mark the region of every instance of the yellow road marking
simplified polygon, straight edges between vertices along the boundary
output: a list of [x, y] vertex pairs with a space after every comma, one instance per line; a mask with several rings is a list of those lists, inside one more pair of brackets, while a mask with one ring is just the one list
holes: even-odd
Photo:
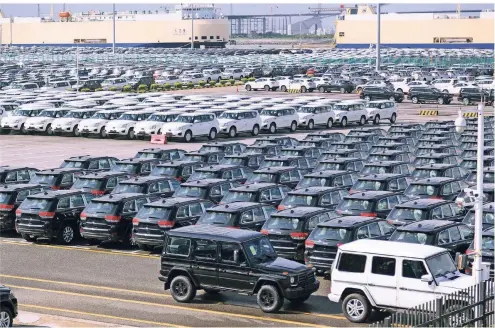
[[9, 287], [36, 291], [46, 292], [81, 297], [83, 297], [129, 303], [136, 304], [153, 306], [172, 309], [203, 313], [248, 319], [281, 323], [290, 325], [294, 325], [326, 328], [330, 327], [325, 325], [317, 325], [313, 324], [281, 319], [242, 314], [234, 313], [230, 313], [213, 310], [192, 308], [183, 306], [163, 304], [141, 301], [132, 300], [88, 294], [51, 290], [10, 284]]
[[63, 285], [67, 285], [79, 287], [88, 287], [97, 289], [101, 289], [115, 291], [145, 295], [153, 296], [164, 297], [170, 298], [170, 295], [158, 293], [141, 291], [135, 290], [125, 289], [95, 285], [77, 283], [51, 280], [35, 278], [19, 276], [0, 274], [0, 277], [13, 279], [17, 279], [31, 281], [46, 283], [50, 283]]
[[181, 327], [185, 328], [189, 326], [176, 325], [169, 323], [161, 322], [157, 322], [145, 320], [123, 317], [87, 312], [58, 308], [48, 307], [28, 304], [20, 304], [20, 308], [29, 308], [46, 310], [63, 312], [77, 314], [85, 315], [103, 318], [122, 320], [126, 321], [130, 321], [139, 323], [150, 324], [161, 326]]

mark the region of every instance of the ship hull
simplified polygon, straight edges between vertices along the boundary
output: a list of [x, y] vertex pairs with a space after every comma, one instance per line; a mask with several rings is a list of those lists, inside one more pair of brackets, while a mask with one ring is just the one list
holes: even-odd
[[[159, 48], [190, 48], [190, 42], [165, 42], [149, 43], [138, 42], [134, 43], [115, 43], [115, 47], [131, 48], [136, 47]], [[17, 44], [13, 43], [12, 46], [34, 47], [41, 47], [45, 46], [50, 47], [72, 47], [76, 46], [83, 47], [98, 47], [105, 48], [114, 46], [112, 43], [81, 43], [77, 44], [71, 43], [23, 43]], [[195, 43], [193, 48], [225, 48], [227, 42], [222, 42]]]
[[[494, 50], [494, 43], [381, 43], [381, 47], [394, 48], [414, 48], [429, 49], [427, 48], [436, 49], [489, 49]], [[342, 43], [336, 45], [336, 48], [369, 48], [371, 43]]]

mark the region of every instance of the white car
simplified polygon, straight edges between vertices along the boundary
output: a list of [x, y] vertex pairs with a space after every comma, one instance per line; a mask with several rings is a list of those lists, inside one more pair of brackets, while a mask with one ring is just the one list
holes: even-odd
[[166, 112], [156, 112], [151, 115], [144, 121], [137, 122], [134, 129], [135, 131], [136, 138], [149, 137], [153, 134], [161, 134], [161, 130], [163, 123], [172, 122], [183, 112], [173, 111], [168, 111]]
[[441, 91], [456, 95], [458, 95], [461, 89], [464, 88], [479, 88], [478, 84], [475, 84], [467, 82], [460, 82], [443, 90]]
[[339, 124], [344, 128], [350, 123], [359, 123], [359, 125], [364, 125], [367, 120], [368, 114], [365, 108], [365, 103], [358, 101], [342, 101], [344, 102], [337, 103], [333, 105], [333, 110], [335, 114], [335, 119], [334, 123]]
[[297, 114], [295, 109], [291, 107], [279, 106], [281, 107], [273, 107], [261, 110], [260, 117], [262, 122], [261, 130], [267, 131], [271, 134], [276, 133], [280, 129], [288, 129], [292, 132], [296, 131], [299, 124], [299, 117]]
[[243, 78], [244, 76], [244, 74], [242, 68], [226, 68], [222, 73], [222, 78], [227, 79], [232, 79], [239, 80]]
[[67, 90], [71, 88], [71, 84], [67, 81], [55, 81], [47, 83], [45, 86], [44, 86], [39, 89], [43, 90]]
[[412, 78], [417, 81], [431, 81], [435, 78], [428, 72], [416, 70], [411, 73]]
[[437, 79], [431, 82], [431, 86], [432, 86], [442, 91], [443, 92], [449, 92], [449, 88], [453, 87], [454, 85], [458, 83], [458, 80], [456, 79]]
[[287, 91], [289, 86], [293, 79], [289, 76], [278, 76], [273, 78], [278, 82], [280, 91], [285, 92]]
[[[331, 272], [331, 290], [327, 297], [331, 302], [338, 303], [342, 302], [342, 310], [346, 318], [353, 323], [363, 323], [370, 317], [372, 310], [393, 311], [400, 309], [409, 309], [424, 303], [435, 301], [439, 295], [446, 295], [454, 293], [474, 285], [475, 281], [473, 276], [460, 273], [447, 249], [427, 245], [423, 245], [419, 242], [412, 244], [404, 242], [363, 239], [343, 244], [338, 247], [336, 256], [332, 263]], [[458, 305], [454, 303], [441, 304], [446, 313], [456, 310]], [[402, 232], [397, 231], [392, 234], [391, 240], [400, 240]], [[408, 233], [407, 238], [422, 238], [421, 233]], [[383, 224], [382, 229], [394, 229], [390, 226]]]
[[271, 91], [276, 91], [279, 86], [279, 84], [275, 79], [271, 78], [259, 78], [254, 81], [245, 83], [245, 88], [247, 91], [263, 89], [264, 91], [268, 91], [273, 90]]
[[261, 120], [260, 116], [256, 110], [247, 110], [244, 109], [240, 110], [228, 110], [222, 113], [218, 118], [220, 128], [219, 133], [226, 134], [231, 138], [235, 137], [239, 133], [250, 133], [254, 136], [258, 136], [261, 126]]
[[54, 134], [71, 133], [75, 136], [80, 136], [80, 129], [79, 124], [83, 119], [87, 119], [91, 117], [100, 110], [98, 109], [76, 109], [69, 111], [66, 115], [61, 118], [56, 118], [52, 123], [52, 127]]
[[43, 110], [48, 107], [37, 107], [23, 106], [15, 110], [8, 116], [2, 117], [0, 125], [2, 132], [19, 131], [24, 134], [28, 132], [25, 125], [26, 120], [31, 117], [35, 117], [39, 115]]
[[155, 82], [156, 84], [160, 84], [160, 85], [168, 83], [172, 85], [176, 83], [177, 82], [182, 82], [181, 78], [175, 75], [164, 75], [166, 76], [161, 76], [156, 79]]
[[385, 100], [381, 100], [377, 101], [370, 101], [366, 106], [367, 116], [367, 120], [373, 122], [373, 124], [378, 125], [382, 119], [388, 119], [392, 124], [396, 122], [397, 116], [397, 107], [395, 101]]
[[30, 132], [45, 132], [49, 135], [53, 135], [54, 131], [52, 125], [53, 121], [57, 118], [60, 118], [66, 115], [71, 109], [67, 108], [49, 108], [51, 109], [46, 109], [40, 112], [39, 116], [28, 118], [24, 124], [27, 131]]
[[316, 88], [316, 83], [310, 78], [302, 78], [300, 79], [294, 79], [289, 85], [289, 89], [301, 90], [299, 91], [302, 93], [308, 92], [306, 91], [313, 92]]
[[183, 75], [181, 79], [181, 80], [183, 83], [187, 83], [191, 82], [194, 83], [198, 83], [202, 81], [205, 81], [206, 83], [206, 79], [205, 76], [201, 73], [188, 73], [184, 75]]
[[406, 80], [403, 81], [405, 82], [397, 83], [392, 82], [393, 85], [396, 92], [402, 92], [406, 95], [409, 91], [411, 87], [430, 87], [430, 85], [423, 81], [411, 81], [407, 83], [405, 83]]
[[206, 82], [216, 81], [219, 82], [222, 78], [222, 73], [220, 69], [206, 69], [202, 72], [205, 78]]
[[89, 135], [97, 135], [101, 138], [107, 138], [106, 126], [110, 121], [118, 119], [125, 111], [120, 109], [109, 109], [107, 110], [101, 110], [95, 113], [91, 118], [82, 120], [79, 124], [79, 128], [81, 136], [85, 137]]
[[135, 139], [135, 126], [139, 121], [143, 121], [147, 119], [156, 110], [152, 109], [147, 109], [141, 110], [128, 111], [122, 114], [118, 119], [110, 121], [106, 126], [106, 132], [108, 138], [113, 138], [117, 136], [125, 136], [129, 139]]
[[219, 129], [219, 124], [218, 120], [214, 114], [207, 114], [199, 112], [193, 113], [186, 113], [178, 116], [174, 122], [166, 123], [162, 125], [161, 132], [168, 138], [178, 138], [183, 140], [186, 142], [190, 142], [194, 137], [206, 136], [211, 140], [216, 139]]
[[310, 130], [314, 129], [315, 125], [322, 125], [331, 128], [335, 119], [335, 115], [332, 108], [332, 104], [309, 104], [299, 107], [297, 110], [297, 114], [299, 118], [299, 126], [306, 128]]

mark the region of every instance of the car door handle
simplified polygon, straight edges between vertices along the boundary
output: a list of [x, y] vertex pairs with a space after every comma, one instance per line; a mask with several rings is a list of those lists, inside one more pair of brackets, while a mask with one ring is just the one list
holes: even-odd
[[372, 286], [377, 286], [373, 283], [370, 283], [367, 285]]
[[200, 267], [197, 265], [192, 265], [193, 270], [194, 269], [198, 269]]
[[409, 290], [407, 288], [401, 287], [398, 289], [403, 290]]

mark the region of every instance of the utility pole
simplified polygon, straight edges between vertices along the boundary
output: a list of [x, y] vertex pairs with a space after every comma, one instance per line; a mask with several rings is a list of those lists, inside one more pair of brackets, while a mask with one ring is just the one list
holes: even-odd
[[115, 19], [116, 17], [115, 4], [113, 4], [113, 13], [112, 17], [113, 21], [113, 36], [112, 51], [113, 55], [115, 55], [115, 51], [116, 33], [116, 23]]
[[380, 3], [378, 3], [377, 8], [377, 34], [376, 53], [376, 72], [379, 72], [380, 70], [380, 44], [381, 40], [380, 39], [381, 33], [380, 29], [381, 21], [381, 16]]
[[41, 17], [40, 4], [38, 4], [37, 7], [37, 13], [38, 17]]
[[194, 6], [193, 4], [189, 5], [191, 6], [191, 49], [194, 49]]

